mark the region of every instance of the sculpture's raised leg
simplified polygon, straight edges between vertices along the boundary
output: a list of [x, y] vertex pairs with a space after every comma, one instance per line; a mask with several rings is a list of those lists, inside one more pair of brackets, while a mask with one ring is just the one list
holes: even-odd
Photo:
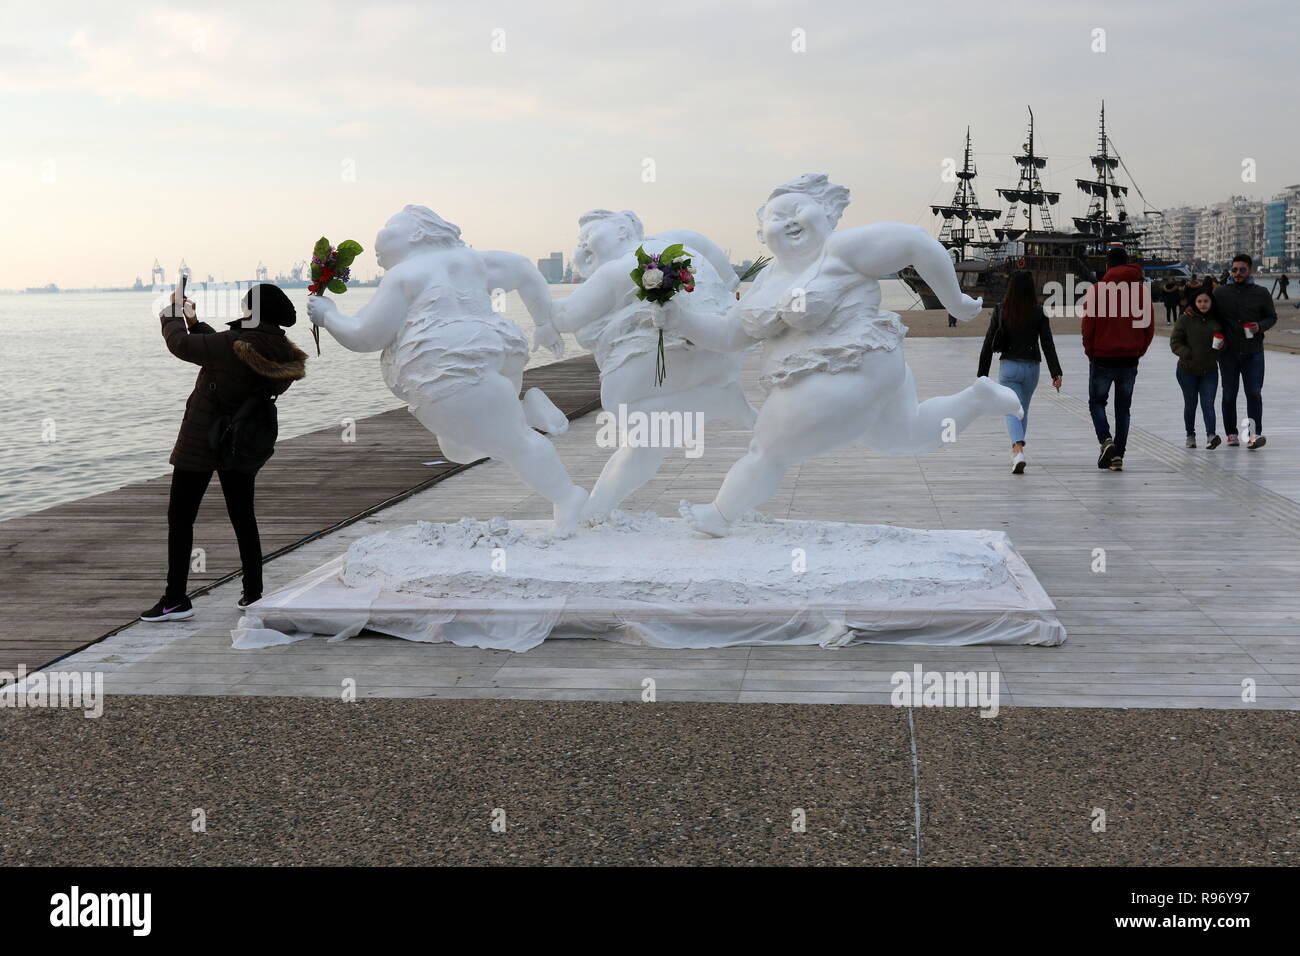
[[575, 528], [588, 494], [571, 481], [552, 443], [530, 427], [514, 385], [501, 374], [487, 372], [480, 381], [438, 401], [413, 408], [416, 418], [438, 438], [440, 446], [452, 461], [460, 456], [487, 457], [503, 460], [519, 478], [534, 491], [552, 502], [556, 534], [570, 535]]
[[731, 523], [775, 494], [788, 469], [817, 456], [858, 441], [892, 453], [918, 453], [940, 447], [951, 420], [954, 435], [983, 413], [1015, 414], [1021, 409], [1013, 391], [984, 378], [958, 394], [931, 399], [918, 406], [912, 375], [899, 352], [870, 352], [860, 369], [839, 374], [810, 376], [773, 390], [759, 414], [749, 451], [731, 467], [711, 505], [693, 506], [683, 501], [681, 514], [700, 532], [722, 537]]

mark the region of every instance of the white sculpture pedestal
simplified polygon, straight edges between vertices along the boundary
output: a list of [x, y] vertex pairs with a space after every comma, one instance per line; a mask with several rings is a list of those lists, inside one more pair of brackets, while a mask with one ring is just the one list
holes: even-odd
[[564, 540], [549, 535], [549, 522], [464, 519], [456, 524], [419, 523], [370, 536], [353, 544], [347, 553], [253, 605], [233, 633], [236, 648], [266, 647], [324, 634], [340, 641], [365, 629], [411, 640], [524, 651], [551, 637], [596, 637], [639, 646], [705, 648], [749, 644], [842, 646], [862, 642], [934, 645], [1005, 644], [1057, 645], [1066, 638], [1053, 605], [1005, 534], [991, 531], [925, 531], [870, 525], [754, 518], [737, 522], [726, 539], [704, 539], [679, 520], [614, 513], [609, 521]]

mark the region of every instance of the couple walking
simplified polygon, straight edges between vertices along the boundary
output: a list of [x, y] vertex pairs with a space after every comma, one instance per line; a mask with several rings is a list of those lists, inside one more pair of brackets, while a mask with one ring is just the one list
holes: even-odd
[[1203, 289], [1188, 302], [1170, 337], [1170, 348], [1179, 358], [1176, 375], [1184, 397], [1184, 420], [1187, 448], [1196, 448], [1195, 413], [1199, 401], [1209, 450], [1222, 443], [1217, 431], [1214, 401], [1221, 380], [1223, 389], [1222, 412], [1228, 447], [1240, 446], [1237, 410], [1238, 391], [1245, 390], [1247, 409], [1245, 445], [1255, 451], [1267, 443], [1262, 428], [1262, 392], [1265, 366], [1264, 333], [1277, 322], [1275, 307], [1267, 290], [1251, 281], [1253, 262], [1249, 255], [1242, 253], [1235, 256], [1229, 269], [1230, 281], [1210, 291]]

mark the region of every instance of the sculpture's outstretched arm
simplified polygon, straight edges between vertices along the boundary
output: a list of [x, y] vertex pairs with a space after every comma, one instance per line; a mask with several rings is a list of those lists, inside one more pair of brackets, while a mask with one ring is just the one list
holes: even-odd
[[619, 295], [618, 287], [621, 282], [625, 289], [632, 287], [632, 280], [619, 261], [605, 263], [600, 267], [568, 297], [554, 302], [554, 322], [561, 331], [572, 333], [607, 315], [617, 307]]
[[962, 321], [968, 321], [980, 313], [982, 300], [973, 299], [961, 292], [956, 274], [946, 249], [921, 227], [897, 223], [880, 223], [846, 230], [831, 235], [828, 249], [867, 277], [878, 278], [912, 264], [950, 314]]
[[499, 251], [485, 251], [480, 254], [487, 270], [488, 291], [490, 296], [495, 290], [517, 291], [536, 326], [550, 326], [553, 322], [553, 305], [546, 280], [532, 263], [524, 257], [515, 253]]
[[726, 352], [739, 351], [755, 344], [759, 341], [744, 330], [736, 306], [721, 314], [696, 310], [690, 300], [690, 295], [678, 292], [663, 308], [665, 313], [665, 327], [682, 335], [698, 346], [711, 351]]
[[382, 350], [393, 341], [405, 320], [409, 304], [398, 268], [386, 272], [377, 289], [374, 298], [353, 317], [343, 314], [332, 299], [314, 295], [308, 297], [308, 310], [312, 323], [323, 326], [343, 347], [356, 352], [372, 352]]
[[725, 252], [714, 242], [700, 233], [690, 230], [669, 230], [655, 234], [655, 238], [671, 243], [679, 242], [697, 252], [712, 265], [728, 291], [734, 292], [739, 283], [739, 278], [731, 265]]

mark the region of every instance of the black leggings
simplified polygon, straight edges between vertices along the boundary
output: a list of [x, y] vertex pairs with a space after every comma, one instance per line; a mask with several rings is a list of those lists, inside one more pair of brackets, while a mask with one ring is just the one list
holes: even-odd
[[[174, 601], [185, 596], [193, 546], [193, 527], [199, 508], [212, 476], [212, 471], [190, 471], [175, 469], [172, 478], [168, 516], [168, 567], [166, 597]], [[218, 471], [229, 517], [237, 538], [243, 573], [243, 592], [250, 596], [260, 596], [262, 592], [262, 560], [260, 540], [254, 509], [255, 474], [231, 471]]]

